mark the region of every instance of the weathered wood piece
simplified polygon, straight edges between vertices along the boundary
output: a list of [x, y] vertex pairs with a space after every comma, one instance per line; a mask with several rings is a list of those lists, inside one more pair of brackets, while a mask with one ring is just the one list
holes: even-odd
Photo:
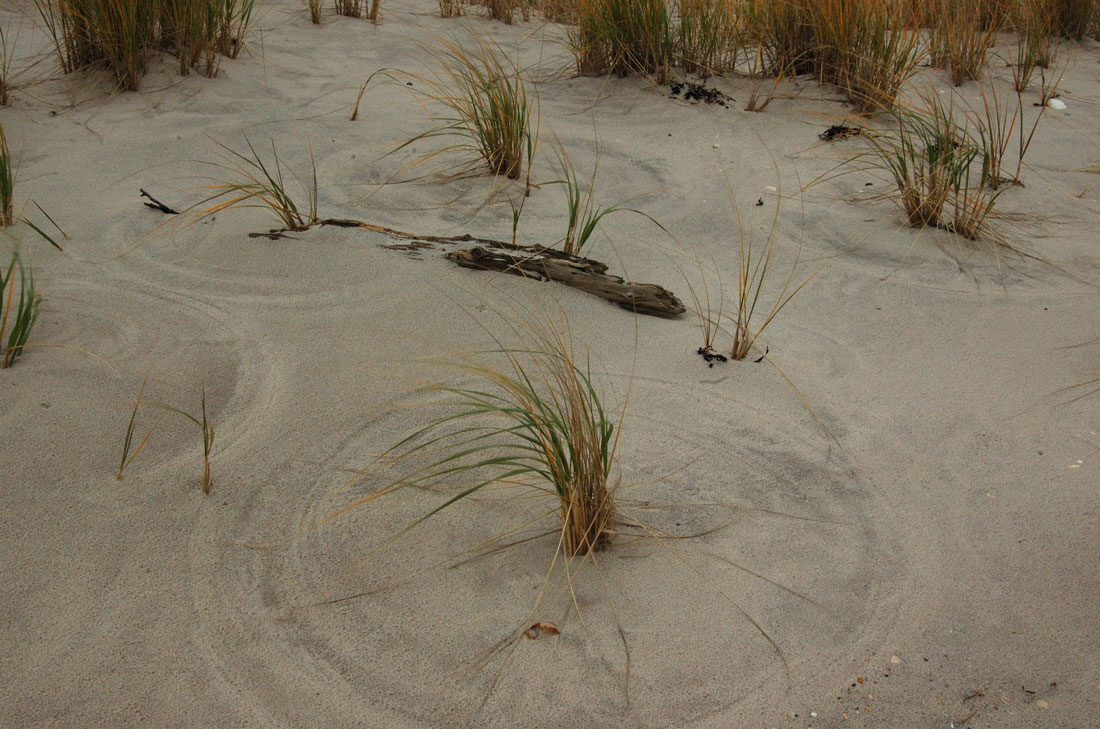
[[476, 244], [471, 247], [449, 252], [444, 257], [461, 267], [505, 273], [543, 281], [553, 281], [593, 294], [630, 311], [665, 318], [675, 318], [686, 311], [682, 302], [671, 292], [656, 284], [628, 282], [621, 278], [607, 273], [607, 265], [591, 259], [569, 255], [559, 250], [538, 246], [521, 246], [502, 241], [475, 237], [467, 234], [459, 236], [421, 236], [360, 221], [343, 219], [320, 220], [321, 225], [362, 228], [410, 241], [445, 245]]
[[656, 284], [634, 283], [606, 273], [607, 266], [601, 262], [567, 255], [557, 250], [536, 247], [515, 249], [510, 246], [504, 248], [476, 246], [445, 254], [447, 259], [462, 267], [506, 273], [544, 281], [553, 281], [591, 293], [630, 311], [665, 318], [674, 318], [685, 312], [685, 307], [671, 292]]

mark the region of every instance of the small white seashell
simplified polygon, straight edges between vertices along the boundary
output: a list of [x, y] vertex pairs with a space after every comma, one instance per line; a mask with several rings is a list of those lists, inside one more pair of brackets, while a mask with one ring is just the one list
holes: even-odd
[[1048, 103], [1048, 107], [1054, 109], [1059, 110], [1063, 110], [1067, 108], [1067, 105], [1060, 99], [1056, 98], [1052, 98]]

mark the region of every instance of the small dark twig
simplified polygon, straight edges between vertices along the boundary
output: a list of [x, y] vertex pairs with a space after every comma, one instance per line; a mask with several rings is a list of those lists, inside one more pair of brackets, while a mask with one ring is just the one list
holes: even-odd
[[179, 212], [164, 204], [155, 198], [144, 189], [140, 189], [141, 197], [148, 198], [151, 202], [144, 203], [145, 206], [167, 214], [178, 215]]

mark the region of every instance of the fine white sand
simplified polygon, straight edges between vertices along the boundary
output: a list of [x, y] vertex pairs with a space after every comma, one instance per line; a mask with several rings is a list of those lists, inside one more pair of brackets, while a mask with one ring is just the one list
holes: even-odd
[[[648, 80], [575, 78], [560, 27], [435, 17], [432, 1], [383, 1], [383, 24], [331, 16], [313, 27], [298, 0], [268, 0], [239, 59], [225, 61], [216, 80], [176, 76], [171, 58], [153, 63], [139, 93], [114, 93], [102, 75], [61, 76], [48, 56], [26, 73], [0, 117], [18, 163], [17, 204], [38, 201], [68, 233], [59, 254], [23, 225], [8, 231], [32, 261], [45, 304], [27, 353], [0, 377], [0, 571], [0, 725], [7, 727], [950, 727], [1083, 727], [1100, 725], [1099, 413], [1095, 382], [1100, 332], [1097, 243], [1100, 146], [1100, 54], [1094, 42], [1065, 47], [1064, 110], [1049, 110], [1036, 133], [1019, 186], [1000, 196], [1000, 233], [1030, 258], [938, 231], [906, 229], [881, 177], [859, 170], [834, 178], [838, 163], [867, 149], [859, 138], [827, 144], [816, 135], [847, 117], [838, 92], [807, 79], [785, 85], [764, 114], [743, 112], [748, 80], [710, 81], [737, 100], [728, 107], [685, 104]], [[378, 68], [431, 73], [423, 44], [474, 32], [500, 43], [538, 78], [541, 144], [533, 181], [557, 178], [550, 142], [556, 134], [584, 177], [599, 158], [596, 198], [605, 205], [628, 199], [670, 232], [631, 212], [609, 216], [589, 253], [628, 279], [663, 284], [688, 303], [707, 280], [714, 305], [736, 298], [738, 227], [762, 244], [773, 224], [780, 245], [766, 297], [775, 297], [799, 252], [794, 285], [827, 263], [762, 335], [773, 363], [703, 363], [698, 320], [641, 318], [574, 289], [456, 268], [437, 250], [402, 252], [383, 234], [325, 226], [277, 240], [248, 236], [277, 223], [264, 209], [229, 209], [190, 226], [141, 206], [139, 187], [181, 209], [202, 200], [229, 148], [277, 146], [287, 169], [306, 175], [313, 146], [322, 213], [428, 235], [510, 236], [512, 182], [441, 178], [454, 155], [404, 169], [447, 141], [426, 139], [384, 158], [386, 152], [430, 126], [429, 113], [403, 82], [371, 84], [356, 122], [347, 119], [361, 84]], [[321, 523], [327, 513], [379, 484], [369, 478], [338, 494], [352, 472], [445, 410], [438, 397], [412, 393], [413, 382], [474, 383], [440, 362], [462, 351], [512, 342], [506, 320], [562, 311], [611, 411], [625, 410], [619, 454], [623, 511], [671, 534], [708, 534], [688, 540], [618, 542], [573, 573], [571, 597], [558, 569], [533, 613], [557, 540], [549, 536], [456, 565], [464, 551], [537, 514], [544, 503], [495, 495], [452, 507], [369, 560], [367, 553], [444, 497], [421, 493], [388, 499]], [[147, 374], [146, 398], [197, 413], [203, 385], [216, 431], [211, 495], [200, 492], [201, 438], [194, 424], [169, 414], [119, 482], [115, 477], [130, 408]], [[547, 184], [533, 190], [519, 228], [520, 243], [554, 244], [565, 231], [564, 190]], [[4, 9], [0, 23], [20, 30], [17, 59], [44, 52], [44, 39], [24, 2]], [[561, 636], [513, 641], [534, 619], [555, 622]], [[915, 83], [946, 89], [942, 72], [925, 69]], [[161, 416], [148, 408], [138, 414], [138, 438]], [[1006, 100], [1008, 69], [993, 61]], [[977, 104], [976, 85], [958, 91]]]

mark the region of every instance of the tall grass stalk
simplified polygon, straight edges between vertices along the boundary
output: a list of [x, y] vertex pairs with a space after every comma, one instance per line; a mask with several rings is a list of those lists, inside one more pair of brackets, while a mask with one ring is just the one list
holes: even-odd
[[310, 17], [311, 22], [314, 24], [320, 24], [321, 20], [323, 5], [323, 0], [307, 0], [307, 7]]
[[14, 223], [14, 167], [13, 162], [2, 124], [0, 124], [0, 227], [8, 227]]
[[758, 59], [753, 65], [776, 77], [813, 73], [823, 82], [838, 85], [863, 112], [892, 108], [900, 87], [913, 75], [922, 56], [919, 33], [913, 25], [911, 7], [895, 0], [746, 0], [742, 7], [747, 36], [757, 47]]
[[[6, 272], [0, 267], [0, 368], [9, 368], [22, 353], [38, 317], [41, 296], [36, 291], [34, 282], [33, 271], [28, 271], [17, 249], [13, 253]], [[17, 285], [15, 273], [18, 272], [18, 282], [19, 296], [15, 296]]]
[[1049, 80], [1045, 73], [1041, 71], [1041, 79], [1039, 109], [1029, 131], [1025, 134], [1025, 129], [1023, 121], [1023, 111], [1025, 107], [1022, 98], [1022, 93], [1017, 90], [1017, 97], [1020, 120], [1018, 127], [1018, 160], [1013, 182], [1020, 185], [1023, 161], [1029, 149], [1039, 124], [1055, 95], [1068, 66], [1068, 62], [1055, 80]]
[[1020, 0], [1015, 4], [1012, 16], [1012, 22], [1017, 35], [1015, 63], [1011, 65], [1015, 89], [1020, 92], [1027, 88], [1037, 67], [1047, 68], [1055, 57], [1054, 19], [1049, 11], [1050, 0]]
[[763, 50], [759, 45], [751, 60], [748, 75], [750, 79], [749, 93], [744, 107], [745, 111], [761, 113], [765, 111], [775, 97], [780, 83], [784, 77], [785, 71], [781, 67], [775, 75], [771, 88], [766, 94], [762, 94], [760, 88], [764, 77], [763, 68]]
[[201, 485], [204, 494], [209, 494], [212, 486], [210, 467], [210, 457], [215, 435], [214, 427], [207, 413], [204, 383], [201, 388], [200, 400], [201, 416], [197, 417], [181, 409], [162, 403], [153, 403], [149, 406], [168, 412], [180, 415], [200, 428], [203, 447], [203, 467]]
[[[212, 43], [214, 30], [206, 21], [205, 8], [203, 0], [161, 0], [165, 12], [163, 32], [166, 41], [173, 45], [179, 61], [179, 74], [186, 75], [198, 63], [204, 52]], [[213, 75], [216, 69], [211, 67], [209, 75]]]
[[983, 107], [980, 112], [972, 115], [982, 162], [981, 184], [996, 191], [1002, 184], [1011, 180], [1004, 177], [1003, 171], [1004, 158], [1012, 142], [1014, 130], [1022, 112], [1022, 100], [1018, 93], [1016, 107], [1010, 112], [1001, 102], [991, 73], [987, 84], [979, 87]]
[[214, 49], [220, 54], [235, 60], [244, 46], [244, 38], [247, 30], [251, 23], [253, 15], [255, 0], [205, 0], [214, 3], [215, 19]]
[[497, 20], [509, 24], [513, 23], [514, 17], [517, 10], [520, 11], [522, 18], [526, 21], [530, 18], [529, 0], [481, 0], [481, 2], [486, 8], [488, 15], [491, 19]]
[[441, 17], [446, 18], [459, 17], [463, 15], [463, 0], [439, 0], [438, 3]]
[[742, 9], [751, 42], [758, 46], [763, 63], [762, 67], [765, 74], [778, 76], [784, 73], [794, 76], [813, 72], [815, 68], [814, 52], [817, 47], [811, 16], [812, 0], [748, 0]]
[[122, 453], [116, 475], [116, 480], [121, 480], [124, 471], [143, 449], [160, 423], [160, 419], [148, 430], [136, 448], [131, 452], [135, 430], [137, 414], [141, 406], [144, 393], [148, 380], [148, 373], [143, 381], [133, 407], [124, 438]]
[[971, 184], [971, 171], [968, 167], [965, 175], [961, 177], [953, 189], [950, 197], [951, 218], [944, 228], [968, 240], [975, 241], [983, 237], [988, 228], [988, 224], [997, 200], [1003, 189], [990, 193], [982, 183]]
[[922, 57], [919, 32], [912, 27], [909, 9], [894, 0], [821, 0], [811, 6], [808, 17], [812, 25], [814, 44], [811, 55], [820, 80], [840, 87], [863, 113], [892, 108], [902, 85], [913, 75]]
[[9, 104], [10, 89], [10, 85], [12, 78], [12, 66], [14, 58], [15, 46], [16, 39], [12, 39], [11, 45], [9, 46], [8, 38], [4, 32], [3, 27], [0, 27], [0, 106], [5, 106]]
[[[427, 389], [445, 394], [452, 404], [450, 411], [406, 438], [380, 456], [365, 472], [370, 473], [381, 464], [408, 467], [408, 474], [386, 484], [330, 515], [334, 516], [406, 489], [451, 489], [451, 494], [385, 542], [390, 543], [441, 512], [494, 484], [523, 484], [552, 498], [559, 525], [559, 549], [569, 556], [584, 555], [602, 548], [610, 538], [615, 512], [612, 477], [621, 418], [616, 422], [605, 411], [587, 365], [576, 358], [566, 325], [549, 323], [543, 327], [530, 327], [521, 333], [521, 342], [516, 348], [503, 348], [490, 353], [500, 364], [475, 359], [461, 363], [458, 369], [482, 383], [468, 388], [436, 385]], [[427, 465], [415, 465], [427, 457]]]

